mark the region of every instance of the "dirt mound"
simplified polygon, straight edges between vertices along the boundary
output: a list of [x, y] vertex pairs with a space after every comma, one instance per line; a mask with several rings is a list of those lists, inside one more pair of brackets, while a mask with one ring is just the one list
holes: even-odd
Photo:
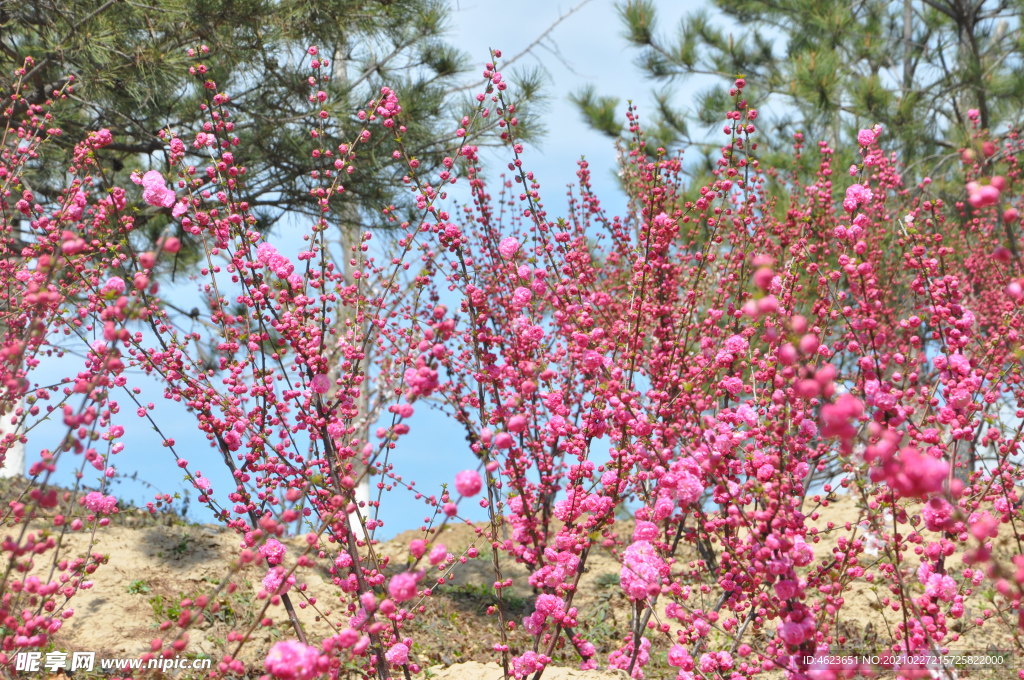
[[[282, 605], [258, 598], [267, 565], [233, 566], [238, 557], [240, 536], [217, 527], [177, 522], [117, 522], [92, 534], [68, 532], [61, 537], [65, 556], [101, 553], [110, 558], [96, 570], [91, 587], [76, 594], [71, 603], [75, 613], [57, 634], [52, 648], [59, 651], [96, 651], [98, 656], [137, 657], [148, 651], [153, 638], [168, 640], [175, 627], [162, 631], [160, 625], [181, 615], [181, 599], [205, 595], [218, 605], [199, 625], [192, 625], [184, 654], [218, 660], [226, 653], [235, 655], [239, 643], [227, 641], [229, 630], [247, 631], [250, 637], [237, 656], [259, 675], [265, 654], [274, 641], [295, 637]], [[486, 527], [452, 525], [433, 538], [457, 559], [453, 570], [428, 571], [433, 594], [421, 602], [404, 632], [415, 641], [410, 656], [426, 670], [421, 677], [454, 680], [488, 680], [501, 674], [494, 657], [493, 646], [501, 641], [494, 605], [492, 554]], [[619, 586], [620, 565], [613, 551], [594, 542], [573, 604], [580, 609], [578, 633], [595, 645], [601, 665], [621, 643], [621, 632], [629, 629], [632, 607]], [[832, 624], [850, 639], [870, 645], [885, 638], [903, 616], [891, 608], [889, 584], [877, 578], [873, 584], [857, 578], [843, 593], [844, 603]], [[352, 612], [336, 606], [339, 601], [329, 573], [319, 566], [297, 571], [298, 583], [290, 592], [300, 621], [312, 641], [322, 639], [347, 626]], [[838, 551], [837, 539], [859, 525], [858, 535], [871, 539], [857, 497], [842, 496], [822, 507], [804, 504], [810, 526], [816, 527], [815, 560], [828, 559]], [[507, 619], [518, 624], [507, 640], [516, 654], [532, 648], [533, 640], [518, 623], [533, 610], [534, 592], [527, 582], [527, 568], [501, 555], [502, 577], [514, 580], [503, 599]], [[955, 647], [976, 650], [1013, 647], [1004, 627], [980, 627], [968, 616], [953, 625], [961, 637]], [[544, 677], [557, 680], [625, 677], [616, 672], [597, 673], [569, 670], [580, 662], [571, 645], [553, 650], [554, 666]], [[374, 547], [390, 574], [408, 568], [409, 542], [425, 535], [412, 530]], [[675, 674], [665, 663], [666, 637], [655, 636], [647, 677]], [[682, 544], [672, 571], [691, 569], [698, 557], [689, 545]], [[698, 596], [709, 609], [718, 598], [718, 586], [705, 579], [693, 582], [695, 594], [705, 582], [711, 588]], [[998, 556], [1020, 553], [1009, 532], [1002, 533], [994, 548]], [[308, 547], [302, 536], [286, 539], [293, 557]], [[653, 620], [670, 623], [664, 616], [665, 597], [659, 600]], [[620, 539], [629, 540], [631, 524], [616, 524]], [[869, 550], [860, 561], [865, 568], [882, 554]], [[980, 591], [968, 603], [978, 612], [984, 608]], [[950, 569], [963, 569], [961, 557], [953, 556], [946, 565]], [[36, 563], [40, 578], [49, 573], [51, 564]], [[916, 569], [916, 556], [909, 549], [906, 567]], [[338, 552], [334, 544], [323, 545], [329, 555]], [[475, 547], [478, 557], [459, 560]], [[703, 606], [696, 598], [690, 606]]]

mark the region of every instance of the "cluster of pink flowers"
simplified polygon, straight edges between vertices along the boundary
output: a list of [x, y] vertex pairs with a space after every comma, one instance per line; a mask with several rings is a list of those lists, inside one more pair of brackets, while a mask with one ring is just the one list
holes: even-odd
[[263, 588], [266, 593], [272, 595], [287, 591], [296, 581], [295, 576], [291, 574], [286, 575], [286, 570], [280, 566], [275, 566], [268, 570], [262, 581]]
[[81, 499], [81, 503], [88, 509], [93, 512], [104, 515], [116, 512], [118, 500], [113, 495], [105, 495], [99, 492], [94, 491], [87, 494]]
[[877, 140], [881, 133], [881, 125], [876, 125], [872, 128], [860, 130], [857, 135], [857, 141], [860, 146], [866, 148], [872, 146]]
[[319, 676], [322, 666], [320, 653], [317, 649], [294, 640], [276, 642], [271, 648], [264, 661], [264, 666], [271, 675], [278, 680], [310, 680]]
[[278, 540], [272, 538], [267, 540], [264, 544], [259, 547], [259, 552], [267, 561], [268, 565], [275, 566], [281, 564], [287, 551], [287, 547]]
[[526, 678], [532, 674], [542, 671], [551, 662], [551, 658], [545, 655], [532, 651], [528, 651], [520, 656], [514, 657], [511, 663], [511, 671], [514, 678], [521, 679]]
[[[274, 245], [263, 241], [257, 248], [256, 253], [258, 261], [269, 269], [279, 278], [291, 281], [294, 274], [295, 268], [290, 259], [280, 253]], [[301, 276], [296, 280], [301, 284]]]
[[631, 671], [630, 676], [636, 680], [642, 680], [645, 676], [643, 669], [650, 660], [651, 639], [642, 636], [638, 650], [630, 638], [622, 648], [615, 650], [608, 655], [608, 667]]
[[409, 647], [407, 644], [399, 642], [391, 646], [386, 653], [386, 659], [390, 664], [400, 666], [405, 665], [409, 663]]
[[187, 212], [187, 202], [178, 202], [175, 192], [167, 186], [164, 176], [158, 170], [150, 170], [141, 175], [133, 173], [131, 177], [132, 181], [143, 187], [143, 200], [150, 205], [165, 208], [173, 208], [172, 215], [177, 218]]
[[871, 189], [859, 183], [851, 184], [847, 189], [843, 203], [844, 210], [850, 213], [856, 212], [861, 206], [870, 202], [874, 195]]
[[[668, 566], [658, 552], [655, 546], [648, 540], [635, 539], [623, 552], [620, 574], [620, 584], [623, 590], [630, 599], [637, 600], [645, 600], [650, 597], [655, 597], [660, 591], [662, 584], [662, 579], [668, 575]], [[652, 531], [657, 531], [656, 526]], [[650, 523], [643, 523], [652, 526]]]

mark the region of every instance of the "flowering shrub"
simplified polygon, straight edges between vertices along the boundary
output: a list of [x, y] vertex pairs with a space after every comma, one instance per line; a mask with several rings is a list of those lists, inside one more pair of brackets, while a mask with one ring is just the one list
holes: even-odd
[[[744, 678], [776, 673], [819, 680], [852, 676], [863, 669], [814, 661], [851, 642], [843, 607], [856, 585], [885, 583], [881, 606], [894, 612], [881, 643], [896, 653], [936, 652], [954, 645], [965, 626], [1020, 628], [1024, 568], [1016, 524], [1020, 519], [1021, 280], [1016, 199], [1019, 141], [1014, 134], [996, 143], [977, 130], [980, 153], [964, 149], [963, 196], [937, 196], [928, 180], [906, 187], [877, 127], [858, 134], [859, 159], [843, 177], [833, 148], [818, 143], [816, 177], [784, 177], [757, 162], [755, 118], [737, 81], [715, 178], [704, 186], [688, 186], [681, 158], [647, 147], [635, 113], [621, 171], [630, 203], [626, 216], [610, 216], [591, 190], [585, 161], [566, 213], [550, 215], [516, 138], [516, 108], [494, 63], [487, 65], [476, 118], [458, 120], [457, 139], [486, 117], [498, 117], [511, 151], [511, 179], [491, 196], [471, 144], [456, 147], [438, 178], [421, 177], [402, 143], [403, 113], [397, 93], [386, 89], [357, 116], [367, 124], [358, 138], [334, 148], [321, 145], [329, 117], [318, 112], [329, 62], [311, 49], [311, 170], [323, 215], [303, 233], [297, 253], [284, 253], [259, 234], [245, 189], [244, 150], [233, 135], [231, 98], [208, 80], [205, 130], [164, 132], [170, 165], [135, 176], [143, 191], [103, 185], [104, 130], [82, 141], [67, 193], [44, 205], [18, 183], [18, 168], [45, 159], [46, 111], [10, 102], [3, 155], [4, 397], [18, 423], [49, 413], [63, 416], [70, 442], [40, 456], [31, 497], [9, 502], [4, 521], [22, 528], [2, 544], [10, 568], [0, 584], [1, 666], [15, 650], [43, 647], [71, 613], [67, 602], [104, 560], [97, 555], [65, 557], [50, 531], [82, 531], [107, 522], [117, 500], [104, 492], [126, 425], [139, 417], [159, 428], [159, 408], [136, 401], [127, 367], [157, 378], [167, 398], [186, 405], [235, 483], [222, 490], [197, 473], [165, 433], [165, 444], [214, 516], [238, 535], [240, 549], [223, 587], [247, 571], [261, 578], [259, 622], [283, 608], [295, 637], [272, 645], [261, 670], [276, 678], [334, 677], [355, 667], [380, 679], [419, 670], [415, 641], [406, 631], [462, 562], [487, 556], [497, 603], [490, 610], [502, 641], [493, 650], [508, 677], [536, 676], [556, 659], [574, 655], [582, 667], [612, 666], [640, 679], [656, 665], [679, 678]], [[427, 402], [464, 428], [471, 452], [449, 490], [427, 498], [441, 525], [409, 544], [407, 560], [391, 561], [374, 548], [375, 506], [396, 493], [414, 493], [391, 454], [410, 433], [409, 418]], [[361, 144], [375, 134], [390, 138], [420, 213], [408, 222], [386, 207], [379, 220], [397, 232], [393, 250], [334, 226]], [[619, 585], [633, 607], [612, 648], [588, 640], [575, 600], [589, 559], [607, 551], [620, 562]], [[183, 236], [200, 244], [204, 259], [197, 277], [209, 321], [198, 330], [181, 330], [153, 275], [159, 261], [180, 249]], [[84, 369], [54, 389], [31, 384], [31, 369], [58, 339], [83, 349]], [[183, 599], [180, 613], [149, 646], [152, 656], [181, 653], [214, 599]], [[486, 507], [490, 520], [475, 527], [481, 547], [455, 557], [437, 539], [467, 501]], [[48, 475], [75, 457], [95, 468], [102, 488], [72, 500], [47, 489]], [[525, 568], [535, 595], [524, 620], [510, 617], [505, 570], [511, 562]], [[166, 210], [173, 224], [155, 245], [137, 246], [132, 207]], [[864, 520], [821, 531], [813, 520], [842, 493], [856, 498]], [[293, 605], [313, 606], [331, 600], [331, 636], [310, 640]], [[215, 676], [245, 672], [239, 653], [253, 630], [233, 630]], [[368, 471], [382, 476], [380, 500], [358, 503], [354, 490]], [[987, 586], [993, 593], [985, 613], [965, 622], [967, 598]], [[332, 592], [309, 593], [304, 579], [317, 565], [330, 572]], [[61, 567], [46, 584], [26, 574], [43, 554]], [[281, 540], [300, 521], [307, 529], [304, 550], [289, 550]], [[448, 184], [467, 186], [466, 205], [448, 206]], [[91, 512], [66, 526], [72, 503]], [[1012, 535], [1010, 553], [994, 549], [1000, 536]], [[928, 672], [903, 664], [900, 678]], [[213, 362], [198, 355], [199, 346], [213, 347]], [[133, 402], [123, 413], [115, 393]], [[809, 153], [798, 136], [793, 153]]]

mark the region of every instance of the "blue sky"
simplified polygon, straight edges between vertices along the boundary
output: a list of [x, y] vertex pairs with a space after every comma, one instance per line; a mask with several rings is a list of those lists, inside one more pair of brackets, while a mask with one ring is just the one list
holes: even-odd
[[[653, 113], [649, 104], [651, 86], [633, 62], [639, 52], [627, 45], [613, 0], [592, 0], [588, 3], [544, 0], [520, 0], [509, 6], [515, 10], [495, 12], [493, 3], [482, 0], [455, 0], [452, 37], [454, 42], [477, 62], [486, 61], [489, 48], [499, 48], [507, 60], [525, 50], [561, 17], [580, 7], [553, 29], [548, 37], [513, 66], [542, 67], [548, 78], [545, 90], [548, 96], [545, 120], [548, 133], [538, 146], [527, 151], [527, 160], [545, 188], [549, 211], [562, 209], [566, 184], [575, 183], [576, 162], [582, 154], [590, 162], [595, 189], [600, 196], [619, 196], [614, 177], [615, 151], [610, 138], [587, 127], [568, 96], [587, 84], [596, 85], [599, 94], [617, 96], [621, 101], [621, 114], [624, 121], [626, 100], [632, 100], [639, 105], [641, 116]], [[659, 26], [673, 31], [685, 13], [701, 7], [702, 2], [658, 0]], [[680, 102], [685, 103], [686, 91], [679, 86]]]
[[[576, 163], [581, 154], [590, 162], [595, 186], [611, 213], [620, 213], [625, 205], [614, 178], [615, 151], [611, 140], [587, 127], [567, 96], [589, 82], [597, 86], [599, 93], [618, 96], [623, 102], [632, 98], [644, 117], [651, 87], [633, 63], [636, 53], [621, 36], [622, 30], [612, 0], [592, 0], [559, 24], [518, 66], [541, 66], [547, 75], [545, 120], [548, 132], [537, 147], [526, 149], [525, 162], [541, 181], [549, 215], [556, 216], [565, 210], [565, 185], [575, 181]], [[485, 0], [459, 0], [453, 3], [451, 39], [481, 65], [487, 60], [489, 47], [499, 48], [507, 58], [523, 51], [577, 3], [520, 0], [499, 13]], [[169, 451], [161, 446], [162, 439], [147, 422], [134, 416], [135, 407], [123, 394], [116, 397], [123, 404], [120, 422], [126, 426], [125, 451], [111, 459], [119, 472], [113, 494], [139, 504], [152, 499], [155, 493], [175, 494], [190, 487]], [[427, 494], [439, 493], [441, 483], [451, 482], [457, 471], [471, 466], [463, 430], [421, 407], [411, 421], [412, 433], [402, 439], [392, 458], [405, 479], [416, 479], [418, 489]], [[150, 380], [140, 399], [157, 403], [152, 417], [176, 440], [178, 453], [190, 461], [190, 469], [209, 477], [222, 498], [230, 484], [219, 455], [196, 428], [194, 419], [180, 405], [163, 400], [157, 385]], [[428, 510], [408, 492], [395, 491], [388, 496], [381, 517], [386, 525], [377, 533], [382, 539], [421, 524]], [[51, 447], [64, 435], [59, 416], [48, 421], [30, 434], [27, 458], [36, 461], [40, 447]], [[81, 359], [71, 357], [47, 363], [34, 374], [41, 385], [82, 369]], [[697, 5], [660, 0], [661, 26], [674, 28], [682, 14]], [[181, 282], [172, 289], [165, 286], [162, 292], [172, 300], [187, 301], [195, 296], [195, 283]], [[82, 459], [67, 457], [56, 481], [65, 486], [73, 482], [67, 464], [78, 465]], [[189, 514], [194, 520], [209, 521], [209, 513], [193, 502]], [[492, 151], [487, 159], [496, 175], [507, 161]], [[463, 506], [471, 518], [482, 519], [485, 512], [470, 502]], [[677, 91], [681, 99], [687, 92], [680, 86]], [[147, 382], [137, 374], [131, 380]], [[86, 477], [94, 484], [95, 473]]]

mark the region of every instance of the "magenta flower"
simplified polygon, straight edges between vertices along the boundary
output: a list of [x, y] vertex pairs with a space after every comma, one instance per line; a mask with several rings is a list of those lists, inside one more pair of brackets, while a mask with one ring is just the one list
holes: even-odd
[[257, 260], [263, 264], [280, 278], [286, 279], [294, 273], [294, 266], [288, 258], [280, 254], [272, 244], [263, 241], [257, 248]]
[[480, 493], [482, 486], [482, 481], [479, 473], [474, 470], [465, 470], [458, 473], [455, 478], [455, 486], [457, 491], [464, 497], [472, 497]]
[[392, 577], [388, 585], [388, 591], [391, 598], [398, 602], [404, 602], [412, 599], [416, 597], [418, 588], [418, 584], [423, 577], [423, 572], [402, 572]]
[[424, 539], [415, 539], [410, 542], [409, 547], [410, 553], [414, 558], [419, 559], [425, 552], [427, 544]]
[[876, 138], [876, 132], [872, 129], [861, 129], [857, 135], [857, 142], [862, 147], [868, 147], [872, 145]]
[[113, 136], [109, 129], [105, 128], [89, 133], [89, 143], [92, 148], [97, 149], [102, 148], [112, 143], [113, 143]]
[[283, 583], [283, 576], [284, 570], [280, 567], [275, 567], [268, 570], [262, 581], [262, 584], [265, 590], [269, 593], [276, 593]]
[[150, 170], [140, 177], [136, 172], [131, 175], [132, 180], [143, 187], [143, 200], [149, 204], [158, 207], [170, 208], [174, 205], [176, 198], [174, 191], [167, 187], [164, 177], [159, 171], [154, 170]]
[[275, 643], [271, 648], [264, 662], [264, 666], [275, 679], [282, 680], [310, 680], [318, 675], [320, 662], [320, 652], [314, 647], [305, 645], [295, 640], [286, 640]]
[[898, 458], [891, 455], [879, 455], [875, 461], [882, 464], [871, 469], [870, 477], [873, 482], [885, 481], [901, 498], [926, 498], [941, 491], [949, 472], [949, 464], [945, 461], [911, 447], [905, 447], [900, 450]]
[[972, 207], [978, 208], [997, 204], [1000, 199], [1000, 191], [998, 187], [993, 184], [982, 184], [972, 181], [967, 184], [968, 197], [968, 201]]
[[111, 495], [104, 495], [99, 492], [89, 492], [81, 501], [84, 506], [95, 513], [102, 514], [110, 514], [116, 510], [117, 499]]
[[668, 664], [684, 671], [691, 671], [694, 666], [693, 660], [687, 649], [683, 645], [675, 644], [670, 649], [668, 653]]
[[126, 285], [124, 281], [121, 277], [113, 276], [108, 279], [103, 285], [100, 290], [104, 293], [112, 293], [116, 295], [123, 294], [126, 289]]
[[315, 374], [310, 382], [310, 386], [313, 392], [320, 394], [325, 394], [329, 391], [330, 385], [330, 379], [324, 374]]
[[403, 643], [396, 643], [390, 647], [388, 651], [385, 653], [385, 657], [389, 663], [400, 666], [409, 663], [409, 647]]
[[405, 371], [404, 377], [409, 389], [407, 395], [410, 399], [419, 396], [428, 396], [439, 386], [438, 372], [425, 364], [421, 358], [417, 363], [417, 368], [410, 368]]
[[523, 287], [518, 287], [513, 291], [512, 306], [515, 309], [520, 309], [526, 306], [531, 300], [533, 295], [530, 289]]
[[644, 600], [649, 596], [654, 596], [660, 591], [662, 578], [668, 575], [668, 566], [660, 556], [654, 546], [648, 541], [641, 540], [634, 542], [627, 547], [623, 554], [622, 566], [620, 572], [620, 585], [629, 598], [635, 600]]
[[514, 257], [520, 246], [518, 240], [512, 237], [507, 237], [502, 239], [498, 246], [499, 252], [503, 259], [510, 260]]
[[443, 544], [439, 543], [433, 547], [428, 557], [428, 560], [431, 565], [435, 566], [446, 560], [448, 556], [447, 547]]
[[862, 205], [872, 200], [874, 194], [869, 188], [857, 183], [847, 188], [843, 205], [844, 209], [850, 213], [854, 213]]
[[526, 651], [523, 655], [512, 658], [512, 673], [515, 678], [524, 678], [532, 674], [542, 670], [551, 662], [551, 657], [531, 651]]
[[287, 547], [275, 539], [271, 538], [266, 541], [259, 549], [260, 554], [266, 559], [269, 565], [273, 566], [281, 564], [287, 551]]

